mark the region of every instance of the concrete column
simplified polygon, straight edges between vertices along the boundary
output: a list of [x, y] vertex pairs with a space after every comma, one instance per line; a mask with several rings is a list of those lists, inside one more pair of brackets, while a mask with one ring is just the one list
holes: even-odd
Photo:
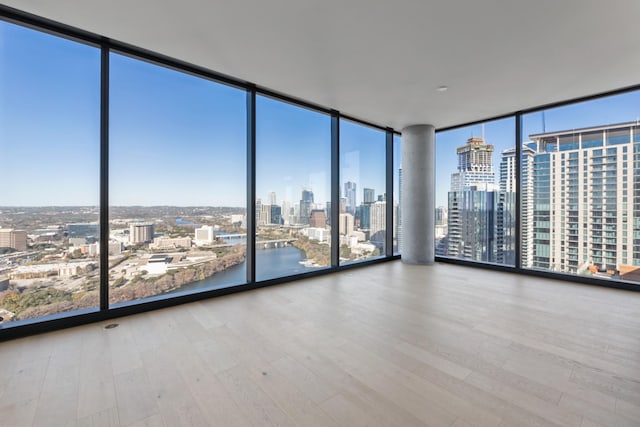
[[433, 125], [413, 125], [402, 129], [402, 199], [401, 203], [402, 227], [402, 261], [411, 264], [433, 264], [435, 257], [435, 130]]

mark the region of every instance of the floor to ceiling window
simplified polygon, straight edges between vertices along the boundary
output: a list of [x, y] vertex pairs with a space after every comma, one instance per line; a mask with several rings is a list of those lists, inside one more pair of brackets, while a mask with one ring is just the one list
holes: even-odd
[[513, 117], [436, 133], [436, 190], [435, 235], [436, 255], [473, 261], [515, 266], [516, 240], [516, 158], [514, 143], [515, 121]]
[[308, 272], [331, 267], [331, 120], [330, 116], [260, 95], [256, 102], [256, 280], [264, 280]]
[[59, 313], [94, 308], [99, 305], [99, 258], [100, 96], [100, 49], [78, 42], [0, 21], [0, 193], [0, 323], [41, 317]]
[[109, 299], [112, 304], [141, 299], [174, 292], [192, 292], [229, 286], [246, 282], [245, 254], [246, 246], [246, 92], [185, 73], [115, 53], [110, 54], [109, 202]]
[[[318, 271], [332, 271], [340, 267], [403, 252], [401, 137], [376, 127], [263, 90], [254, 86], [79, 31], [44, 22], [47, 32], [0, 20], [0, 218], [0, 329], [85, 313], [95, 316], [135, 303], [165, 304], [168, 298], [242, 285]], [[618, 94], [454, 128], [436, 133], [435, 251], [440, 260], [459, 260], [582, 277], [593, 283], [625, 282], [625, 287], [640, 283], [640, 91]], [[247, 242], [255, 241], [254, 253], [247, 253]]]
[[[265, 95], [248, 84], [210, 75], [190, 66], [137, 51], [88, 34], [61, 27], [64, 37], [2, 21], [0, 60], [0, 180], [4, 183], [0, 191], [0, 323], [25, 326], [33, 319], [118, 309], [124, 306], [246, 284], [250, 276], [259, 281], [331, 269], [337, 265], [385, 257], [388, 243], [393, 242], [393, 253], [398, 253], [401, 230], [399, 206], [401, 198], [400, 136], [393, 138], [395, 187], [387, 189], [387, 132], [340, 118], [340, 134], [332, 134], [332, 115]], [[255, 240], [255, 253], [247, 254], [247, 240]], [[394, 206], [387, 209], [387, 190], [393, 192]], [[248, 178], [255, 182], [254, 194], [248, 194]], [[341, 180], [332, 190], [332, 175]], [[256, 204], [248, 209], [247, 200], [256, 199]], [[246, 235], [255, 226], [256, 236]]]
[[345, 120], [340, 121], [340, 204], [339, 209], [340, 263], [349, 263], [384, 256], [386, 247], [386, 134], [382, 131]]
[[522, 209], [522, 268], [573, 274], [604, 279], [620, 279], [635, 282], [640, 281], [640, 123], [640, 92], [636, 91], [523, 115], [521, 132], [522, 154]]

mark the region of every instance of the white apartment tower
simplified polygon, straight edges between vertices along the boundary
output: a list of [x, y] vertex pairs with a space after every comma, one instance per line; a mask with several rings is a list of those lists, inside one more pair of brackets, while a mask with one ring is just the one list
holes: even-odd
[[613, 275], [620, 271], [620, 266], [640, 266], [640, 245], [634, 245], [634, 234], [640, 233], [640, 223], [636, 224], [635, 218], [640, 218], [640, 193], [634, 190], [634, 184], [640, 184], [640, 164], [633, 161], [640, 156], [640, 125], [635, 122], [627, 123], [532, 135], [530, 139], [535, 143], [536, 154], [533, 159], [533, 172], [530, 177], [534, 192], [533, 198], [533, 219], [529, 226], [533, 235], [533, 267], [547, 270], [572, 273], [592, 272]]
[[[533, 169], [533, 162], [535, 151], [527, 144], [523, 144], [521, 154], [521, 207], [520, 214], [521, 236], [521, 254], [522, 266], [528, 268], [532, 267], [533, 261], [533, 210], [534, 206], [533, 201], [533, 182], [531, 178], [531, 173]], [[500, 191], [505, 194], [504, 198], [507, 198], [506, 193], [517, 194], [517, 169], [515, 148], [510, 148], [502, 151], [501, 155], [500, 172]]]
[[384, 248], [386, 229], [386, 201], [377, 201], [370, 205], [370, 241], [380, 249]]

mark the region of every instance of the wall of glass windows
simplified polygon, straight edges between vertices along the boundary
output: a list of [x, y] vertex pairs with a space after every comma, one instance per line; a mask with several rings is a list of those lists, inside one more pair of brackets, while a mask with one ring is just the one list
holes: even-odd
[[386, 217], [387, 204], [386, 175], [386, 134], [382, 131], [357, 124], [343, 119], [340, 125], [340, 181], [341, 185], [339, 225], [340, 243], [340, 263], [350, 263], [384, 256], [386, 249], [387, 222]]
[[115, 304], [176, 292], [212, 289], [246, 282], [245, 254], [246, 240], [246, 102], [244, 91], [188, 74], [117, 53], [110, 53], [109, 138], [109, 302]]
[[260, 95], [256, 103], [256, 204], [255, 211], [256, 233], [256, 279], [263, 280], [302, 273], [331, 267], [331, 119], [329, 115], [313, 111]]
[[344, 118], [337, 112], [310, 105], [202, 70], [80, 32], [61, 28], [58, 36], [49, 26], [45, 32], [0, 19], [0, 88], [0, 182], [0, 338], [71, 318], [75, 324], [221, 294], [339, 269], [341, 264], [392, 259], [386, 252], [387, 242], [397, 242], [397, 220], [386, 212], [386, 194], [400, 191], [386, 171], [399, 168], [400, 137], [391, 130]]
[[522, 244], [521, 262], [524, 269], [554, 272], [610, 281], [640, 282], [640, 122], [640, 91], [626, 93], [534, 112], [522, 116], [520, 140], [522, 147], [521, 179], [522, 219]]
[[515, 266], [516, 242], [515, 236], [516, 218], [516, 157], [514, 140], [515, 130], [515, 118], [500, 119], [437, 133], [436, 140], [437, 175], [435, 225], [435, 243], [437, 256], [504, 265]]
[[[37, 30], [31, 17], [29, 29], [16, 21], [0, 20], [0, 162], [0, 339], [22, 329], [71, 318], [80, 323], [236, 291], [388, 259], [402, 252], [402, 179], [401, 138], [396, 132], [341, 115], [336, 111], [298, 101], [255, 86], [89, 34], [43, 22], [46, 31]], [[477, 264], [597, 284], [640, 289], [640, 91], [636, 90], [532, 109], [501, 118], [439, 130], [436, 135], [436, 255], [438, 260]]]
[[[536, 109], [502, 119], [442, 130], [436, 135], [437, 169], [436, 252], [439, 260], [461, 260], [510, 266], [519, 271], [565, 278], [594, 284], [637, 289], [640, 282], [640, 140], [640, 91], [636, 90], [581, 101], [569, 102], [550, 108]], [[469, 183], [469, 174], [481, 185]]]
[[101, 225], [99, 220], [100, 142], [100, 49], [5, 22], [0, 22], [0, 92], [0, 252], [0, 315], [5, 321], [36, 318], [73, 310], [97, 308], [99, 304], [100, 268], [98, 241]]

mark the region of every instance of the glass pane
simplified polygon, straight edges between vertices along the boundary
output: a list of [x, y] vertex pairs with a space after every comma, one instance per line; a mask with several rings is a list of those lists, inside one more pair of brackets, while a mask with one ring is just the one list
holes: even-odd
[[521, 139], [523, 143], [522, 170], [522, 266], [527, 268], [603, 278], [640, 282], [640, 141], [634, 137], [640, 133], [640, 126], [637, 120], [639, 114], [640, 92], [622, 94], [533, 113], [523, 116]]
[[331, 120], [328, 116], [269, 98], [258, 96], [256, 103], [256, 280], [263, 280], [303, 273], [329, 267], [331, 263], [330, 213], [331, 207]]
[[467, 260], [515, 266], [515, 229], [516, 177], [514, 140], [515, 118], [508, 118], [452, 130], [436, 133], [436, 190], [435, 235], [436, 255]]
[[65, 39], [0, 21], [0, 158], [3, 162], [0, 171], [0, 238], [0, 315], [5, 322], [39, 317], [70, 311], [97, 307], [99, 303], [99, 211], [100, 119], [100, 50]]
[[348, 263], [383, 256], [385, 252], [386, 216], [386, 133], [344, 120], [340, 124], [340, 176], [341, 188], [339, 224], [340, 244], [340, 263]]
[[110, 77], [110, 300], [112, 304], [177, 292], [192, 292], [229, 286], [246, 282], [245, 254], [246, 240], [246, 92], [190, 75], [117, 54], [110, 54]]
[[402, 152], [401, 137], [397, 135], [394, 135], [394, 148], [394, 164], [393, 166], [394, 176], [393, 180], [394, 184], [394, 192], [393, 196], [394, 204], [394, 218], [393, 223], [394, 227], [393, 232], [393, 254], [396, 255], [402, 253], [402, 232], [401, 207], [402, 194], [401, 190], [402, 180], [402, 160], [401, 156]]

